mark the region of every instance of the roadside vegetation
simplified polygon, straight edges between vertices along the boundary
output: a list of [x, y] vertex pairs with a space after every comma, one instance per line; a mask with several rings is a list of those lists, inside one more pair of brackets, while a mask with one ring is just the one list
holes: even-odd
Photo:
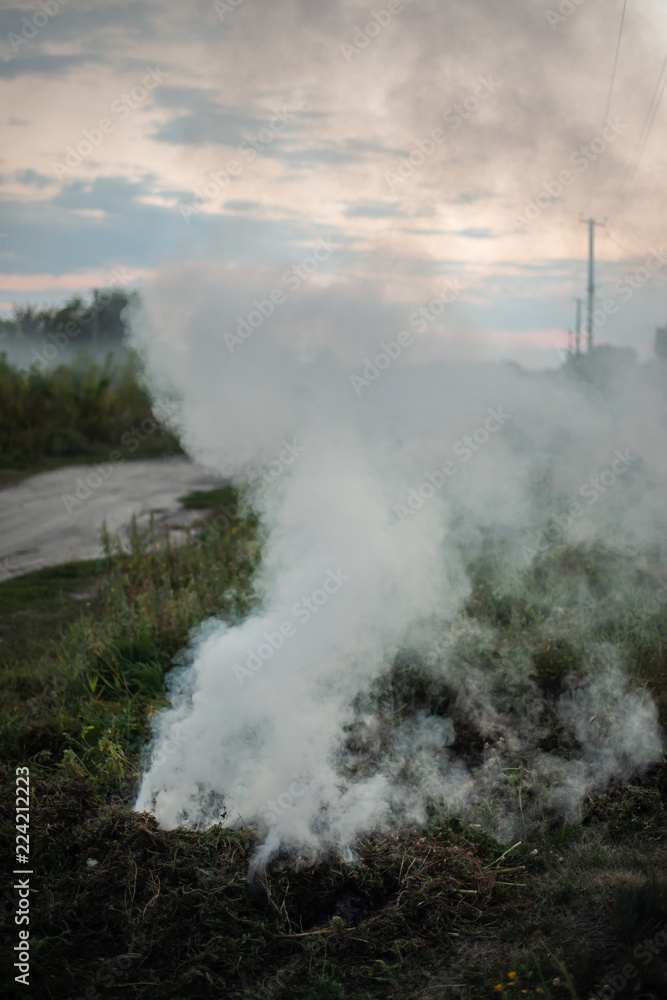
[[89, 353], [81, 352], [65, 363], [41, 372], [36, 365], [26, 371], [10, 364], [4, 354], [0, 356], [0, 484], [15, 481], [25, 475], [66, 464], [97, 462], [107, 460], [111, 451], [118, 448], [126, 458], [145, 458], [181, 453], [178, 441], [160, 423], [153, 411], [149, 396], [141, 381], [141, 364], [132, 352], [117, 357], [110, 353], [103, 362], [95, 361]]
[[124, 458], [149, 458], [182, 453], [178, 441], [163, 426], [154, 411], [142, 379], [142, 364], [137, 354], [126, 346], [128, 310], [138, 305], [138, 294], [119, 287], [93, 290], [88, 301], [75, 295], [60, 307], [14, 306], [11, 317], [0, 322], [0, 487], [30, 474], [68, 464], [80, 464], [107, 461], [111, 450], [121, 449]]
[[[294, 867], [286, 854], [271, 863], [261, 892], [249, 893], [246, 873], [255, 842], [253, 830], [161, 831], [151, 817], [130, 810], [150, 719], [165, 703], [164, 678], [192, 628], [213, 614], [234, 623], [249, 613], [256, 599], [252, 583], [262, 546], [261, 528], [233, 489], [191, 496], [189, 506], [217, 505], [178, 547], [133, 530], [127, 551], [107, 540], [103, 559], [44, 570], [0, 584], [2, 827], [5, 857], [12, 857], [15, 767], [31, 767], [30, 841], [35, 891], [31, 900], [32, 992], [49, 1000], [116, 998], [183, 1000], [193, 997], [389, 1000], [505, 997], [534, 999], [626, 997], [660, 1000], [667, 994], [667, 765], [664, 760], [643, 774], [587, 797], [577, 818], [569, 823], [551, 816], [502, 844], [483, 827], [449, 814], [445, 803], [435, 803], [426, 828], [367, 838], [359, 845], [360, 865], [348, 865], [333, 857], [313, 867]], [[503, 583], [490, 554], [470, 567], [475, 587], [461, 615], [475, 626], [495, 630], [490, 665], [520, 643], [529, 643], [533, 677], [547, 706], [594, 637], [619, 646], [636, 677], [655, 696], [664, 726], [667, 631], [657, 570], [637, 575], [634, 596], [616, 597], [617, 563], [608, 551], [555, 549], [511, 587]], [[423, 665], [405, 652], [369, 696], [394, 721], [423, 710], [452, 716], [460, 736], [453, 749], [471, 766], [485, 753], [483, 736], [470, 727], [460, 708], [432, 685]], [[14, 900], [9, 891], [2, 900], [2, 969], [12, 969]], [[597, 596], [586, 612], [592, 627], [577, 631], [576, 614], [583, 585]], [[515, 760], [500, 759], [503, 784], [519, 795]], [[556, 632], [551, 628], [555, 586], [565, 616]], [[546, 744], [561, 750], [563, 738], [555, 717]]]

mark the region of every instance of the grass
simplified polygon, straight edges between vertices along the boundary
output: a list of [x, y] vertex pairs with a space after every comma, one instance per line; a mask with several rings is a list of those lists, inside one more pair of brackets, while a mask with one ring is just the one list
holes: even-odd
[[[585, 798], [579, 816], [568, 823], [547, 812], [508, 847], [472, 817], [451, 816], [445, 803], [434, 802], [425, 828], [363, 839], [358, 846], [361, 865], [344, 864], [334, 856], [300, 868], [286, 855], [275, 859], [263, 880], [249, 888], [246, 871], [256, 842], [252, 830], [160, 831], [151, 817], [130, 810], [150, 716], [164, 705], [164, 675], [194, 626], [213, 614], [234, 623], [246, 617], [256, 599], [251, 581], [261, 553], [262, 533], [231, 487], [190, 495], [190, 507], [215, 508], [178, 548], [133, 530], [128, 552], [107, 541], [105, 558], [32, 573], [0, 584], [2, 817], [4, 857], [13, 857], [15, 767], [31, 767], [31, 859], [35, 871], [31, 904], [32, 990], [50, 1000], [72, 997], [182, 1000], [193, 997], [389, 1000], [505, 997], [552, 1000], [617, 996], [656, 1000], [667, 994], [667, 938], [660, 944], [667, 917], [667, 761]], [[654, 692], [664, 726], [667, 625], [655, 598], [662, 584], [656, 567], [643, 570], [621, 594], [614, 554], [573, 549], [552, 552], [522, 577], [507, 582], [490, 556], [469, 569], [475, 581], [451, 660], [463, 673], [480, 668], [517, 719], [527, 711], [544, 711], [544, 752], [569, 750], [550, 706], [597, 642], [622, 652], [639, 682]], [[420, 711], [453, 718], [457, 726], [454, 752], [475, 768], [490, 754], [454, 689], [434, 680], [428, 664], [406, 649], [359, 702], [387, 721], [408, 719]], [[517, 812], [530, 803], [531, 766], [496, 740], [498, 775]], [[2, 969], [11, 969], [16, 932], [11, 894], [2, 903]], [[582, 613], [582, 588], [594, 596]], [[362, 748], [364, 730], [348, 734]], [[493, 791], [481, 810], [494, 808]], [[9, 980], [7, 996], [21, 995]]]
[[230, 508], [235, 509], [238, 501], [236, 492], [232, 486], [227, 486], [223, 487], [202, 491], [194, 491], [180, 498], [179, 501], [185, 509], [190, 509]]

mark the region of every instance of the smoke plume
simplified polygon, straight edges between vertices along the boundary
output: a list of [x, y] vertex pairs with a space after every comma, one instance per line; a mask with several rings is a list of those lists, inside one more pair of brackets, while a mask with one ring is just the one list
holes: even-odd
[[[265, 533], [255, 612], [238, 625], [211, 618], [196, 629], [169, 682], [170, 708], [158, 716], [135, 808], [154, 812], [163, 827], [250, 826], [259, 834], [259, 866], [284, 846], [311, 858], [333, 849], [349, 856], [360, 833], [426, 823], [435, 810], [466, 813], [505, 836], [547, 814], [572, 816], [587, 792], [643, 768], [661, 753], [656, 707], [632, 681], [614, 643], [599, 637], [594, 576], [554, 570], [558, 553], [604, 553], [604, 572], [613, 579], [607, 611], [636, 598], [638, 567], [660, 574], [665, 504], [664, 390], [658, 372], [635, 365], [607, 371], [603, 385], [553, 372], [526, 374], [516, 366], [475, 364], [445, 357], [443, 343], [400, 312], [360, 299], [334, 279], [277, 302], [280, 276], [229, 268], [199, 263], [169, 268], [146, 290], [144, 310], [134, 320], [135, 340], [146, 356], [155, 396], [177, 392], [181, 401], [176, 426], [193, 458], [242, 484], [256, 467], [274, 470], [249, 492]], [[504, 619], [475, 612], [502, 593], [515, 595]], [[531, 618], [535, 567], [542, 563], [541, 615]], [[569, 751], [546, 747], [545, 736], [557, 721]], [[179, 736], [177, 752], [160, 752], [175, 731]], [[472, 735], [485, 743], [466, 752], [463, 737]]]

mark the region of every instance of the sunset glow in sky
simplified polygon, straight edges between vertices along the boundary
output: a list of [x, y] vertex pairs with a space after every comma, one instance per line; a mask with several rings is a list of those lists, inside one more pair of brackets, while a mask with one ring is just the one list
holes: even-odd
[[[555, 367], [574, 317], [573, 296], [585, 294], [587, 233], [579, 214], [609, 221], [596, 232], [600, 300], [618, 305], [595, 337], [649, 355], [655, 327], [667, 323], [667, 235], [664, 231], [667, 99], [656, 107], [667, 40], [667, 16], [659, 0], [628, 0], [608, 118], [604, 120], [624, 0], [376, 0], [197, 0], [193, 3], [98, 0], [5, 1], [0, 10], [0, 85], [4, 139], [0, 156], [0, 313], [9, 314], [12, 303], [56, 304], [74, 293], [121, 282], [132, 288], [173, 262], [218, 261], [222, 278], [233, 283], [236, 272], [257, 297], [269, 296], [273, 278], [304, 260], [322, 238], [338, 246], [312, 277], [312, 285], [349, 303], [364, 303], [391, 335], [415, 309], [438, 297], [448, 280], [464, 290], [437, 320], [443, 338], [474, 356]], [[630, 280], [652, 251], [666, 256], [647, 281]]]

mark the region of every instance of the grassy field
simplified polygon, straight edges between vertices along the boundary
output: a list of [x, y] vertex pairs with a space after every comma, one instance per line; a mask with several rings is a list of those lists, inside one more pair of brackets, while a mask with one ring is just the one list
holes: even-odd
[[[305, 1000], [441, 998], [664, 998], [667, 994], [667, 761], [621, 786], [612, 785], [587, 798], [575, 823], [549, 817], [508, 845], [435, 803], [427, 828], [365, 839], [358, 847], [362, 864], [352, 867], [332, 858], [313, 868], [295, 869], [284, 856], [271, 863], [262, 892], [249, 894], [246, 874], [255, 839], [252, 830], [164, 831], [130, 808], [149, 718], [164, 704], [164, 675], [194, 624], [211, 615], [239, 622], [254, 605], [252, 581], [263, 543], [258, 525], [228, 489], [212, 497], [196, 494], [189, 506], [225, 505], [193, 529], [188, 543], [175, 549], [134, 532], [127, 553], [108, 543], [104, 559], [45, 570], [0, 584], [2, 831], [5, 857], [13, 859], [15, 768], [30, 767], [31, 949], [31, 992], [8, 981], [6, 995], [67, 999], [301, 998]], [[634, 597], [615, 595], [615, 559], [608, 553], [568, 549], [555, 553], [526, 573], [520, 593], [504, 591], [491, 566], [472, 568], [476, 584], [462, 616], [496, 630], [498, 654], [528, 642], [546, 708], [594, 635], [616, 645], [658, 702], [662, 724], [667, 723], [667, 630], [657, 572], [638, 575]], [[420, 665], [406, 654], [371, 693], [386, 715], [401, 718], [419, 708], [444, 713], [443, 700]], [[579, 644], [576, 631], [557, 641], [545, 641], [543, 627], [559, 580], [567, 580], [572, 596], [582, 580], [597, 594]], [[2, 970], [11, 970], [17, 934], [12, 891], [6, 890], [2, 903]], [[472, 762], [483, 740], [449, 704], [457, 728], [459, 752]], [[564, 740], [555, 719], [547, 740], [557, 749]], [[503, 766], [511, 789], [510, 760]]]

